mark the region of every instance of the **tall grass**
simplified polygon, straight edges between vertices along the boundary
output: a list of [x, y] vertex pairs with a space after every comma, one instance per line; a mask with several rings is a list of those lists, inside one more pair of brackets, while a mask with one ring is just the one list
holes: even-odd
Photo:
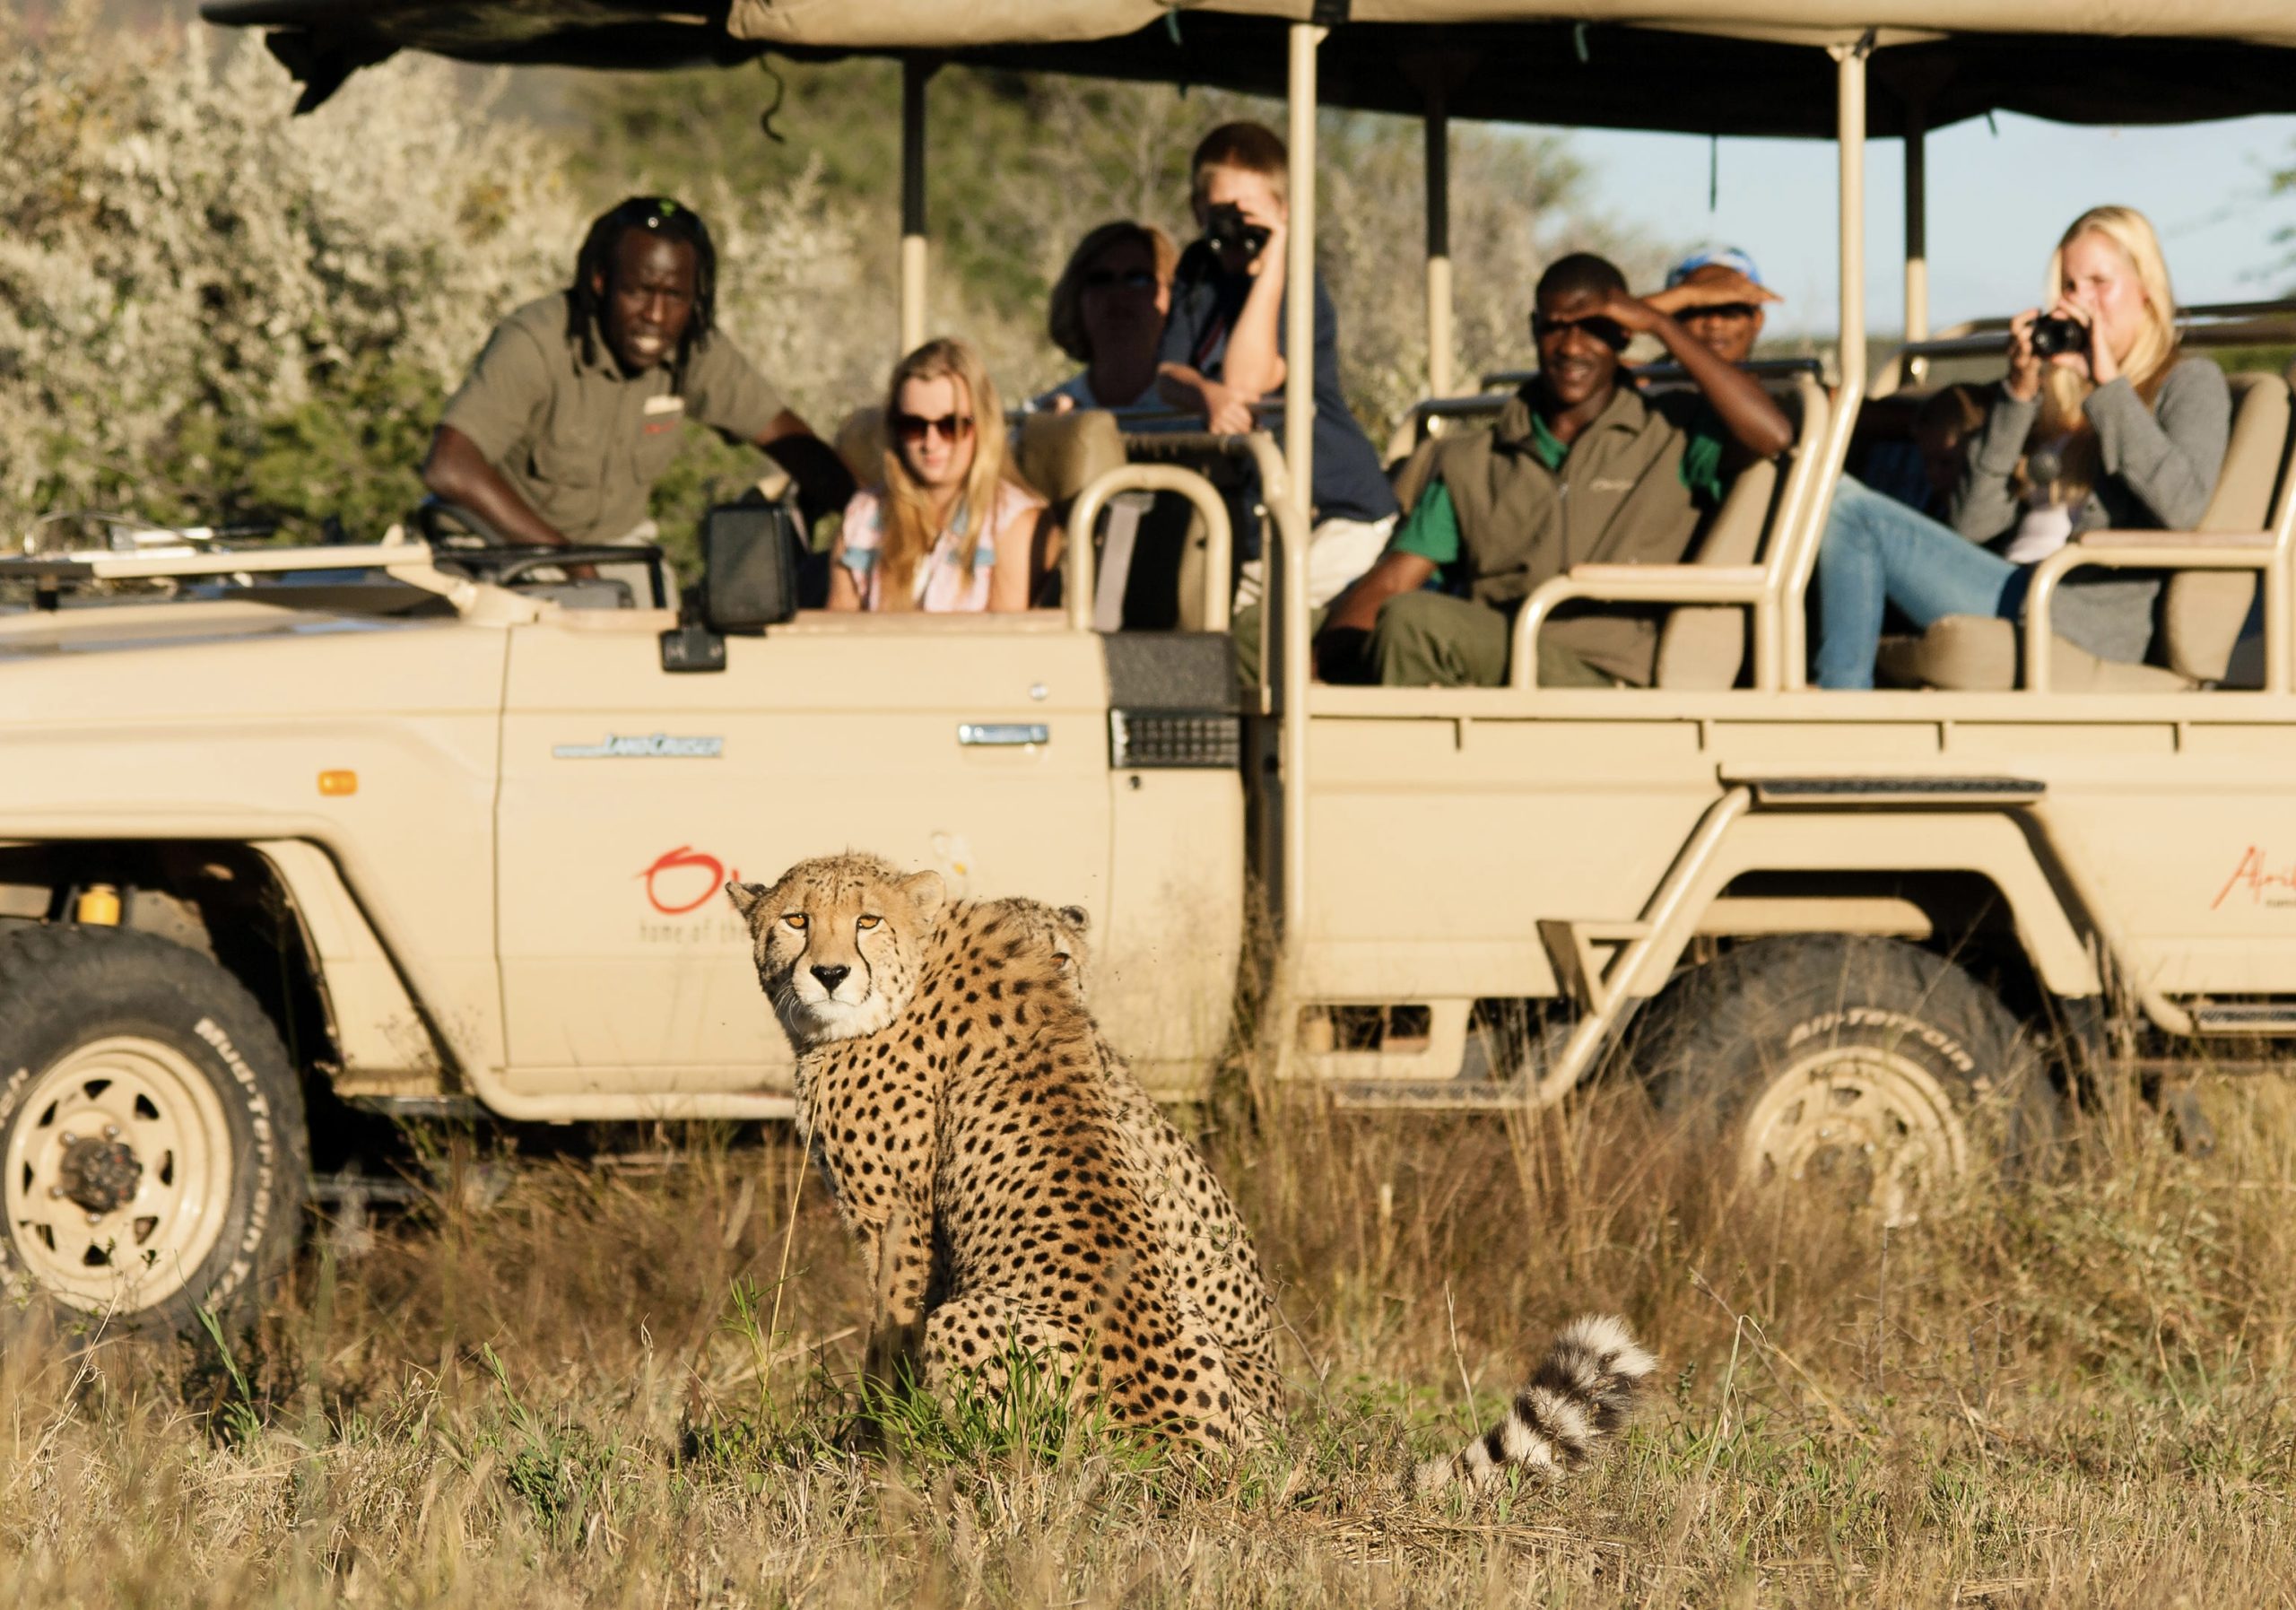
[[[1404, 1604], [2287, 1604], [2296, 1590], [2290, 1349], [2296, 1336], [2296, 1095], [2277, 1082], [2205, 1084], [2222, 1148], [2206, 1162], [2179, 1156], [2141, 1112], [2091, 1119], [2061, 1176], [2008, 1194], [1974, 1187], [1887, 1234], [1857, 1214], [1746, 1194], [1654, 1129], [1631, 1092], [1612, 1092], [1518, 1126], [1358, 1120], [1278, 1101], [1214, 1143], [1281, 1289], [1294, 1414], [1280, 1444], [1231, 1469], [1149, 1458], [1043, 1401], [916, 1422], [866, 1457], [843, 1452], [868, 1297], [817, 1184], [792, 1200], [799, 1159], [785, 1143], [693, 1139], [639, 1166], [527, 1159], [506, 1173], [468, 1136], [442, 1147], [422, 1207], [336, 1251], [325, 1233], [257, 1329], [176, 1344], [64, 1335], [29, 1303], [0, 1318], [0, 1603], [44, 1606], [481, 1605], [1292, 1605], [1312, 1600]], [[1662, 1354], [1659, 1400], [1608, 1458], [1573, 1484], [1424, 1508], [1396, 1497], [1383, 1479], [1490, 1416], [1557, 1324], [1590, 1307], [1624, 1312]]]

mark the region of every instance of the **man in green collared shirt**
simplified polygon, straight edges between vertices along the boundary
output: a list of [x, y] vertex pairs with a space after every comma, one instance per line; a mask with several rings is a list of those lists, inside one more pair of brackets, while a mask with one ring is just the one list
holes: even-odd
[[665, 198], [632, 197], [598, 219], [585, 239], [571, 287], [520, 308], [496, 327], [466, 380], [448, 405], [422, 471], [425, 485], [439, 498], [470, 511], [511, 543], [559, 546], [643, 541], [652, 533], [647, 509], [653, 484], [675, 457], [683, 425], [690, 420], [761, 448], [796, 479], [808, 518], [842, 507], [854, 489], [845, 466], [714, 325], [715, 259], [707, 228], [691, 210]]
[[[1674, 318], [1630, 295], [1619, 270], [1602, 257], [1577, 253], [1552, 264], [1537, 285], [1533, 326], [1541, 358], [1540, 374], [1505, 406], [1493, 430], [1447, 436], [1435, 447], [1426, 484], [1376, 565], [1333, 603], [1317, 638], [1318, 667], [1326, 678], [1409, 685], [1500, 685], [1506, 681], [1514, 614], [1535, 587], [1580, 563], [1681, 563], [1700, 518], [1720, 503], [1729, 457], [1769, 457], [1791, 445], [1790, 423], [1757, 382], [1694, 338]], [[1562, 618], [1540, 634], [1541, 685], [1648, 685], [1656, 651], [1656, 620], [1649, 614], [1609, 610]], [[1621, 380], [1620, 353], [1635, 333], [1655, 334], [1698, 386], [1698, 395], [1645, 398]]]

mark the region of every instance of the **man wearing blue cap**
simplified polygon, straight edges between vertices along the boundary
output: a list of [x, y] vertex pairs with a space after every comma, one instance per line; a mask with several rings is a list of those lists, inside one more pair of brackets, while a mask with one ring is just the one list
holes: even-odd
[[1644, 299], [1648, 305], [1676, 318], [1695, 339], [1728, 362], [1738, 365], [1749, 360], [1764, 325], [1764, 304], [1782, 300], [1763, 285], [1757, 266], [1747, 252], [1734, 247], [1703, 248], [1683, 259], [1667, 274], [1665, 289]]

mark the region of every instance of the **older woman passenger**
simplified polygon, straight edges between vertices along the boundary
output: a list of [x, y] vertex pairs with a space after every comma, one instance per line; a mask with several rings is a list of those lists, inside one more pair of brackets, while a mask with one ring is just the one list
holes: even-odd
[[[2012, 320], [2008, 373], [1972, 441], [1948, 505], [1950, 527], [1848, 479], [1837, 492], [1816, 567], [1822, 628], [1813, 659], [1818, 685], [1839, 689], [1871, 688], [1885, 602], [1924, 628], [1950, 614], [2020, 618], [2032, 567], [2079, 533], [2099, 527], [2190, 529], [2202, 516], [2219, 477], [2230, 432], [2230, 391], [2222, 371], [2206, 358], [2179, 356], [2170, 276], [2152, 228], [2135, 209], [2105, 205], [2083, 213], [2064, 234], [2048, 266], [2049, 318], [2072, 322], [2074, 340], [2046, 353], [2036, 346], [2037, 308]], [[2107, 660], [2142, 661], [2152, 634], [2158, 577], [2094, 570], [2069, 575], [2055, 595], [2052, 630]]]
[[922, 345], [895, 366], [889, 388], [882, 484], [854, 494], [831, 556], [830, 609], [848, 611], [1014, 612], [1028, 609], [1038, 551], [1050, 544], [1054, 529], [1045, 500], [1022, 484], [1007, 452], [1007, 431], [996, 391], [974, 348], [960, 340], [944, 338]]
[[1048, 326], [1050, 340], [1065, 353], [1088, 367], [1033, 401], [1036, 407], [1053, 410], [1126, 408], [1154, 401], [1158, 348], [1168, 312], [1178, 250], [1162, 230], [1127, 220], [1096, 226], [1078, 244], [1051, 293]]

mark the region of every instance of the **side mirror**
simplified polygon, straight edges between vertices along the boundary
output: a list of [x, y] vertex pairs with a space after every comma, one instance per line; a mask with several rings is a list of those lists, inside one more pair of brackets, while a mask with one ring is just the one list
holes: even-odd
[[755, 633], [791, 619], [799, 605], [797, 557], [802, 545], [790, 512], [780, 504], [741, 504], [713, 507], [704, 516], [700, 528], [702, 623], [714, 632], [727, 634]]

